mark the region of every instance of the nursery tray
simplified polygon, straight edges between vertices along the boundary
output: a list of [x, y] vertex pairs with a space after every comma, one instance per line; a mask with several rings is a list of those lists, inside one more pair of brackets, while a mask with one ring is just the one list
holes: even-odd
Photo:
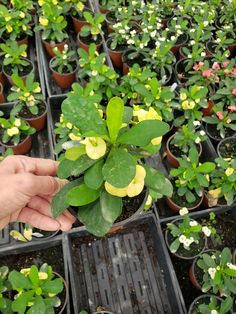
[[102, 238], [94, 238], [85, 231], [78, 228], [78, 232], [72, 232], [66, 237], [65, 246], [67, 253], [70, 274], [71, 286], [74, 308], [74, 313], [79, 313], [83, 308], [90, 312], [95, 312], [98, 306], [103, 306], [107, 311], [111, 311], [117, 314], [122, 313], [146, 314], [150, 313], [171, 314], [185, 313], [179, 286], [174, 273], [163, 239], [160, 226], [156, 223], [154, 215], [150, 214], [144, 218], [136, 220], [126, 225], [122, 230], [115, 234], [110, 234], [106, 237]]
[[[47, 116], [47, 123], [44, 129], [32, 135], [32, 147], [30, 152], [28, 155], [32, 157], [38, 157], [50, 159], [54, 159], [53, 148], [51, 134], [51, 129], [49, 125], [50, 124], [49, 113]], [[9, 103], [7, 104], [2, 104], [0, 105], [0, 109], [7, 117], [14, 105], [14, 103]]]

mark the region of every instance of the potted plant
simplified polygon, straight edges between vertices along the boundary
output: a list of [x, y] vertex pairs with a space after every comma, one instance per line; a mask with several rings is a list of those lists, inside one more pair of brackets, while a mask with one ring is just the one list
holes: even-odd
[[230, 297], [225, 298], [227, 299], [223, 299], [217, 296], [208, 294], [206, 294], [198, 297], [194, 300], [190, 306], [188, 313], [189, 314], [194, 314], [198, 313], [203, 314], [209, 314], [213, 313], [224, 314], [231, 313], [231, 312], [233, 305], [233, 299]]
[[203, 188], [207, 188], [209, 185], [209, 177], [208, 173], [211, 173], [215, 168], [215, 164], [211, 162], [199, 163], [199, 156], [198, 151], [194, 148], [190, 148], [188, 157], [184, 156], [181, 158], [176, 158], [179, 163], [179, 167], [175, 169], [171, 169], [170, 174], [172, 178], [174, 184], [173, 188], [174, 190], [172, 199], [166, 198], [169, 208], [176, 212], [179, 212], [180, 208], [185, 207], [189, 210], [193, 210], [199, 207], [203, 200]]
[[[147, 165], [142, 165], [138, 156], [150, 154], [145, 152], [145, 147], [150, 143], [152, 139], [164, 135], [168, 130], [168, 125], [162, 121], [152, 120], [147, 120], [132, 124], [132, 111], [126, 109], [122, 99], [118, 97], [111, 98], [106, 109], [106, 117], [102, 118], [94, 105], [92, 97], [88, 98], [86, 94], [80, 98], [79, 105], [77, 94], [72, 94], [62, 103], [62, 111], [66, 118], [80, 130], [82, 139], [73, 147], [66, 152], [65, 158], [59, 165], [58, 175], [65, 178], [73, 175], [76, 179], [64, 187], [55, 197], [52, 204], [53, 217], [57, 216], [66, 209], [69, 205], [77, 208], [79, 220], [85, 225], [87, 230], [97, 236], [101, 236], [108, 232], [115, 220], [122, 214], [123, 206], [131, 203], [135, 196], [138, 196], [137, 204], [144, 206], [147, 200], [144, 195], [144, 186], [150, 189], [150, 196], [148, 200], [159, 198], [172, 192], [172, 187], [164, 175]], [[140, 213], [142, 207], [136, 209]]]
[[1, 266], [0, 269], [0, 290], [1, 296], [0, 309], [2, 312], [3, 313], [11, 313], [11, 301], [9, 297], [9, 294], [11, 290], [11, 286], [8, 280], [9, 268], [6, 266]]
[[39, 83], [34, 81], [34, 75], [31, 73], [27, 78], [25, 84], [22, 79], [17, 74], [13, 74], [11, 78], [15, 86], [11, 87], [12, 93], [8, 97], [8, 101], [18, 101], [14, 108], [14, 114], [18, 115], [30, 124], [30, 126], [36, 129], [37, 132], [44, 128], [47, 116], [47, 106], [44, 100], [44, 96], [41, 93], [41, 89]]
[[235, 285], [236, 281], [236, 265], [232, 264], [232, 255], [229, 248], [225, 247], [222, 251], [207, 251], [195, 259], [190, 269], [190, 278], [195, 287], [202, 290], [205, 293], [209, 291], [221, 296], [230, 296], [236, 293]]
[[27, 57], [26, 50], [27, 46], [26, 45], [22, 45], [19, 47], [16, 42], [11, 42], [11, 44], [10, 45], [4, 44], [0, 44], [0, 48], [2, 49], [4, 53], [3, 68], [3, 72], [4, 74], [7, 78], [9, 82], [13, 85], [13, 81], [11, 79], [12, 74], [16, 74], [22, 78], [24, 82], [29, 74], [34, 72], [34, 65], [30, 60], [25, 57]]
[[171, 253], [180, 258], [185, 259], [192, 259], [202, 253], [206, 246], [207, 237], [211, 236], [211, 230], [207, 226], [203, 226], [195, 220], [194, 220], [189, 217], [187, 208], [183, 208], [178, 212], [182, 216], [180, 219], [176, 219], [171, 222], [167, 224], [167, 228], [165, 232], [165, 240], [168, 247]]
[[52, 71], [52, 75], [55, 80], [60, 87], [65, 89], [70, 87], [72, 84], [76, 79], [76, 74], [78, 67], [77, 61], [75, 59], [75, 52], [71, 50], [69, 50], [69, 48], [67, 44], [65, 44], [63, 51], [60, 51], [56, 46], [53, 50], [56, 56], [51, 59], [49, 65], [50, 70]]
[[20, 118], [16, 118], [13, 114], [11, 114], [9, 119], [1, 118], [0, 119], [1, 128], [0, 131], [0, 142], [2, 146], [6, 148], [10, 148], [13, 150], [14, 154], [26, 154], [30, 150], [32, 145], [32, 141], [30, 135], [32, 135], [35, 131], [35, 129], [31, 128], [24, 120]]
[[235, 199], [236, 193], [236, 188], [235, 184], [236, 180], [236, 159], [226, 160], [222, 158], [216, 158], [215, 162], [216, 162], [217, 166], [215, 170], [210, 174], [211, 182], [209, 186], [207, 195], [208, 197], [208, 201], [209, 205], [214, 206], [218, 204], [223, 205], [232, 205]]
[[176, 158], [180, 157], [183, 155], [188, 155], [189, 149], [194, 148], [198, 150], [199, 156], [201, 156], [202, 151], [202, 147], [201, 142], [205, 141], [206, 139], [206, 135], [205, 131], [201, 130], [197, 130], [196, 127], [200, 125], [200, 122], [196, 120], [197, 121], [191, 121], [187, 124], [183, 125], [182, 127], [178, 129], [178, 131], [169, 138], [166, 145], [167, 155], [167, 160], [170, 166], [173, 167], [178, 167], [179, 163], [177, 159]]
[[236, 156], [236, 142], [235, 137], [228, 137], [226, 138], [221, 140], [218, 145], [217, 148], [217, 153], [219, 157], [226, 159], [234, 159]]
[[80, 32], [77, 37], [78, 43], [80, 48], [85, 49], [83, 50], [88, 51], [89, 47], [89, 44], [93, 42], [95, 43], [97, 47], [97, 51], [99, 51], [102, 45], [102, 36], [101, 38], [102, 32], [102, 23], [106, 16], [100, 13], [96, 13], [94, 16], [89, 12], [84, 12], [83, 15], [88, 24], [82, 27]]
[[226, 58], [230, 58], [234, 56], [235, 45], [234, 44], [235, 39], [236, 35], [235, 36], [234, 32], [229, 29], [230, 30], [225, 31], [221, 30], [217, 30], [215, 35], [215, 39], [212, 39], [207, 42], [206, 47], [207, 55], [212, 56], [213, 56], [219, 52], [225, 56]]
[[34, 30], [37, 32], [41, 31], [42, 32], [41, 36], [43, 41], [44, 46], [49, 56], [54, 57], [55, 53], [53, 52], [53, 48], [56, 47], [61, 51], [64, 49], [64, 45], [67, 43], [68, 35], [65, 30], [67, 25], [67, 22], [63, 14], [63, 6], [55, 5], [49, 2], [45, 2], [42, 6], [42, 13], [39, 17], [39, 25], [36, 26]]
[[86, 1], [78, 1], [74, 0], [76, 1], [72, 1], [71, 14], [72, 19], [75, 32], [78, 34], [83, 26], [88, 25], [88, 23], [85, 19], [83, 15], [84, 12], [88, 12], [92, 13], [92, 11], [87, 7], [86, 6]]

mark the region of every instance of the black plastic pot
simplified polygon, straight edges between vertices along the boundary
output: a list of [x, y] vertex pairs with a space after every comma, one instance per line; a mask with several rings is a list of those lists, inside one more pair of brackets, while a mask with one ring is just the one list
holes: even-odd
[[[213, 297], [217, 299], [217, 300], [221, 302], [222, 300], [223, 302], [223, 299], [217, 296], [208, 294], [203, 294], [205, 295], [202, 295], [198, 297], [194, 300], [190, 306], [188, 313], [188, 314], [192, 314], [196, 313], [195, 311], [195, 307], [198, 302], [200, 303], [200, 304], [205, 302], [209, 302], [211, 297]], [[206, 301], [203, 301], [204, 300]], [[204, 302], [201, 302], [202, 301]]]
[[[219, 157], [224, 158], [235, 158], [236, 156], [236, 137], [229, 137], [220, 141], [217, 146], [217, 153]], [[235, 154], [230, 153], [230, 151], [227, 151], [227, 143], [232, 143], [233, 148], [235, 148]], [[221, 150], [222, 146], [226, 147], [225, 148], [225, 151], [224, 149], [222, 154]]]
[[160, 227], [156, 222], [153, 215], [149, 215], [144, 218], [135, 220], [124, 227], [124, 229], [115, 234], [105, 238], [94, 238], [85, 231], [79, 228], [70, 233], [65, 243], [65, 250], [67, 253], [70, 270], [71, 289], [74, 307], [74, 313], [78, 313], [83, 309], [93, 312], [99, 304], [109, 311], [117, 313], [185, 313], [178, 283], [172, 269], [172, 265], [165, 246]]

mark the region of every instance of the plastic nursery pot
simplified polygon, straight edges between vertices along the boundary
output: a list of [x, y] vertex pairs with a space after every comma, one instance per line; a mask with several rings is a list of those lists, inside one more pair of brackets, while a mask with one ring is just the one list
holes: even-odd
[[[211, 56], [215, 55], [214, 42], [211, 40], [209, 40], [206, 44], [206, 52], [207, 56]], [[235, 57], [236, 51], [236, 44], [232, 44], [227, 47], [230, 52], [229, 58]]]
[[222, 137], [221, 139], [220, 135], [215, 135], [216, 131], [217, 133], [216, 127], [215, 125], [207, 124], [207, 122], [205, 125], [205, 129], [206, 133], [213, 143], [219, 145], [217, 144], [221, 141]]
[[57, 272], [53, 272], [57, 277], [61, 278], [61, 279], [63, 282], [64, 287], [65, 291], [65, 299], [63, 304], [59, 312], [58, 313], [58, 314], [62, 314], [65, 313], [65, 310], [69, 300], [69, 290], [68, 285], [64, 278], [59, 274]]
[[114, 314], [116, 313], [105, 311], [100, 311], [96, 312], [91, 313], [93, 314]]
[[1, 82], [0, 84], [0, 104], [3, 103], [7, 102], [6, 101], [3, 90], [3, 86]]
[[[89, 50], [89, 44], [87, 44], [84, 42], [83, 41], [81, 38], [79, 34], [77, 36], [77, 41], [79, 48], [81, 48], [85, 50], [87, 53]], [[100, 43], [96, 44], [96, 51], [99, 52], [101, 50], [102, 44], [102, 38]]]
[[113, 28], [112, 28], [113, 26], [116, 22], [115, 16], [113, 19], [113, 14], [112, 12], [108, 12], [106, 15], [105, 20], [106, 21], [108, 34], [110, 34], [114, 32]]
[[[53, 238], [54, 237], [58, 234], [60, 230], [52, 231], [46, 231], [38, 229], [33, 227], [33, 231], [32, 240], [39, 241], [46, 241]], [[20, 232], [23, 233], [24, 231], [25, 225], [24, 223], [20, 223]], [[35, 236], [34, 234], [35, 232]]]
[[75, 65], [74, 71], [70, 73], [60, 73], [55, 70], [52, 66], [52, 64], [55, 59], [55, 57], [51, 59], [49, 63], [49, 67], [52, 73], [52, 76], [55, 80], [57, 84], [58, 85], [62, 88], [65, 89], [70, 88], [73, 82], [74, 83], [76, 80], [76, 73], [78, 69], [78, 64], [76, 60], [72, 61]]
[[236, 158], [236, 138], [234, 137], [230, 137], [223, 139], [218, 143], [217, 148], [217, 153], [219, 157], [224, 158]]
[[161, 19], [161, 21], [162, 25], [166, 28], [167, 27], [167, 23], [174, 17], [174, 12], [170, 13], [172, 14], [166, 16]]
[[178, 37], [176, 44], [173, 46], [171, 50], [174, 54], [177, 60], [179, 60], [180, 56], [180, 52], [179, 52], [181, 47], [185, 46], [189, 39], [189, 35], [187, 33], [183, 33], [182, 35]]
[[26, 45], [28, 49], [28, 36], [25, 36], [25, 37], [17, 41], [18, 46], [25, 45]]
[[128, 59], [128, 54], [135, 51], [135, 49], [129, 48], [131, 49], [127, 49], [123, 52], [122, 57], [123, 67], [122, 71], [124, 75], [127, 75], [129, 71], [130, 66], [131, 66], [136, 63], [138, 63], [142, 68], [145, 65], [143, 61], [143, 57], [141, 54], [140, 59], [138, 55], [138, 57], [134, 59]]
[[[184, 206], [180, 206], [175, 203], [171, 198], [167, 198], [165, 199], [168, 206], [173, 212], [178, 213], [179, 213], [179, 210]], [[200, 205], [201, 205], [203, 201], [204, 196], [203, 194], [199, 201], [195, 206], [191, 207], [187, 207], [187, 208], [189, 211], [193, 211], [200, 207]]]
[[[204, 250], [205, 249], [207, 244], [207, 240], [206, 236], [202, 233], [202, 237], [199, 242], [199, 244], [194, 244], [196, 243], [191, 244], [190, 251], [183, 249], [182, 253], [180, 248], [177, 252], [173, 253], [170, 251], [174, 256], [178, 257], [178, 258], [187, 260], [191, 260], [195, 258], [201, 254]], [[170, 248], [171, 243], [170, 243], [172, 236], [169, 229], [166, 229], [165, 234], [165, 239], [168, 249], [170, 250]], [[170, 222], [176, 225], [178, 224], [178, 220], [181, 224], [181, 218], [178, 218]], [[192, 254], [191, 247], [195, 249], [196, 249], [197, 252], [193, 253]]]
[[[73, 22], [74, 31], [75, 31], [77, 35], [80, 32], [82, 27], [89, 24], [88, 23], [83, 17], [76, 18], [78, 17], [74, 16], [71, 13], [71, 17]], [[86, 8], [82, 11], [85, 12], [89, 12], [93, 14], [93, 12], [88, 8]]]
[[185, 72], [185, 68], [187, 61], [188, 63], [188, 58], [185, 58], [181, 59], [176, 63], [174, 68], [176, 76], [177, 76], [178, 82], [182, 84], [182, 86], [183, 84], [184, 86], [188, 79], [189, 78], [187, 73]]
[[[25, 59], [29, 64], [29, 68], [27, 69], [27, 73], [24, 73], [22, 76], [20, 72], [19, 75], [22, 79], [24, 83], [25, 84], [27, 76], [32, 73], [34, 73], [34, 69], [35, 70], [33, 62], [31, 60], [24, 58], [21, 59]], [[6, 67], [8, 66], [3, 65], [3, 72], [4, 74], [7, 78], [10, 84], [14, 86], [15, 85], [11, 78], [12, 73], [9, 72], [9, 68]]]
[[224, 301], [223, 300], [223, 299], [215, 295], [205, 294], [200, 296], [195, 299], [194, 300], [191, 304], [188, 311], [188, 314], [194, 314], [198, 313], [197, 311], [197, 307], [202, 304], [209, 304], [210, 302], [210, 298], [213, 297], [219, 301], [220, 302]]
[[[167, 154], [167, 158], [168, 164], [172, 167], [177, 168], [179, 165], [179, 163], [176, 156], [171, 152], [170, 146], [171, 142], [175, 135], [174, 133], [168, 140], [166, 146]], [[202, 147], [201, 143], [198, 144], [199, 150], [199, 157], [202, 153]]]
[[118, 69], [122, 69], [123, 65], [122, 56], [123, 53], [126, 48], [125, 48], [121, 50], [113, 50], [110, 48], [111, 40], [112, 39], [108, 39], [106, 43], [108, 49], [108, 53], [111, 59], [114, 66], [115, 67], [120, 68]]
[[7, 149], [8, 148], [12, 149], [14, 154], [17, 155], [22, 155], [27, 154], [30, 150], [32, 146], [32, 140], [30, 136], [28, 135], [26, 138], [17, 145], [9, 145], [5, 144], [0, 141], [0, 144]]
[[[203, 274], [204, 274], [202, 270], [197, 266], [197, 263], [199, 256], [195, 258], [191, 266], [190, 265], [189, 274], [190, 280], [195, 287], [196, 289], [201, 290], [201, 284], [199, 283], [199, 279], [197, 277], [197, 270], [198, 268], [201, 272], [202, 278], [203, 281]], [[213, 250], [207, 250], [203, 252], [206, 253], [213, 253], [217, 251]], [[199, 275], [200, 277], [200, 274]]]
[[35, 128], [37, 132], [43, 129], [45, 125], [47, 116], [47, 106], [46, 102], [42, 101], [42, 105], [43, 105], [45, 109], [43, 113], [38, 116], [37, 116], [30, 118], [27, 117], [22, 115], [20, 112], [19, 115], [29, 123], [31, 127]]
[[64, 41], [60, 43], [50, 42], [43, 40], [43, 44], [46, 50], [49, 55], [49, 56], [54, 57], [56, 56], [54, 52], [53, 53], [53, 48], [57, 47], [59, 51], [63, 51], [65, 45], [66, 45], [68, 41], [67, 39], [65, 40]]

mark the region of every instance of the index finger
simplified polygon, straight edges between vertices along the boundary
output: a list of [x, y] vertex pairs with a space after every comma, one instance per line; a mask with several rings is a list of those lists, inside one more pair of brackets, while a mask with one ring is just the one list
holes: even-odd
[[0, 164], [0, 173], [8, 174], [21, 173], [25, 172], [43, 176], [56, 176], [57, 172], [58, 164], [58, 162], [50, 159], [35, 158], [24, 156], [19, 155], [17, 156], [9, 156], [4, 159]]

